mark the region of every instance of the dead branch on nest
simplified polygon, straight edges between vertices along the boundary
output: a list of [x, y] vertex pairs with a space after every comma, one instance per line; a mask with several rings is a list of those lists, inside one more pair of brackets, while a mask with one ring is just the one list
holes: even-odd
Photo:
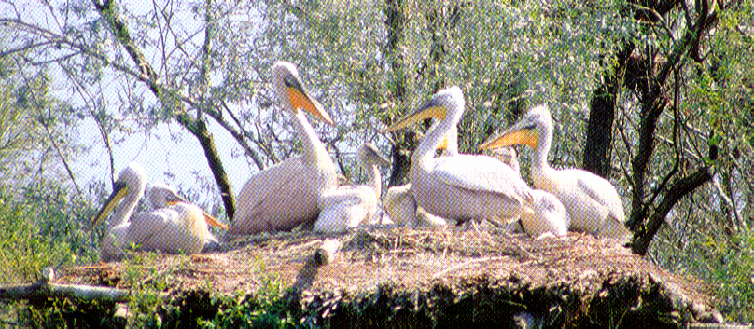
[[[0, 300], [38, 299], [52, 297], [72, 297], [85, 300], [94, 300], [106, 302], [124, 302], [128, 301], [131, 295], [129, 290], [107, 287], [103, 287], [78, 284], [57, 284], [40, 281], [35, 283], [10, 285], [0, 285]], [[164, 297], [165, 293], [159, 293], [160, 297]]]

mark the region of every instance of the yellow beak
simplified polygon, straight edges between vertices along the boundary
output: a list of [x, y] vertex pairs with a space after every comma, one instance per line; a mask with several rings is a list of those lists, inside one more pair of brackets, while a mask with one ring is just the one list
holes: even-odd
[[523, 129], [519, 130], [515, 130], [506, 132], [493, 138], [489, 141], [479, 146], [482, 149], [489, 149], [508, 146], [511, 145], [528, 145], [535, 150], [537, 149], [538, 134], [536, 130], [528, 129]]
[[433, 117], [440, 119], [444, 119], [447, 114], [447, 111], [444, 106], [440, 105], [433, 100], [415, 110], [410, 114], [391, 126], [385, 131], [394, 131], [405, 128], [410, 125], [425, 119]]
[[449, 137], [445, 136], [440, 143], [437, 148], [438, 151], [442, 151], [447, 149], [448, 145], [448, 138]]
[[213, 216], [205, 212], [203, 212], [206, 223], [211, 226], [217, 227], [228, 230], [228, 226], [220, 222]]
[[125, 183], [119, 182], [115, 182], [114, 189], [110, 196], [107, 198], [103, 206], [99, 211], [92, 221], [90, 225], [89, 230], [100, 224], [114, 208], [118, 204], [119, 200], [123, 198], [128, 192], [129, 188]]
[[303, 109], [310, 113], [316, 117], [323, 120], [329, 124], [335, 126], [333, 121], [320, 103], [314, 99], [302, 85], [298, 77], [291, 75], [287, 75], [284, 79], [286, 92], [292, 107], [295, 109]]
[[[213, 216], [203, 211], [202, 210], [204, 217], [205, 221], [208, 225], [221, 228], [224, 229], [228, 229], [228, 226], [224, 224], [219, 221]], [[170, 199], [165, 202], [169, 206], [175, 205], [176, 203], [181, 202], [189, 203], [193, 204], [193, 203], [189, 201], [182, 198], [179, 198], [175, 199]]]

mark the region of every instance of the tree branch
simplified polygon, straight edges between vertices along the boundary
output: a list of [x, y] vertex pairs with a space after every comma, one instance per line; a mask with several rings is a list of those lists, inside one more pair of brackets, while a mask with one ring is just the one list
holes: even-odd
[[[673, 67], [679, 63], [683, 54], [690, 50], [695, 38], [699, 36], [706, 27], [705, 24], [696, 24], [687, 29], [681, 39], [675, 46], [657, 75], [653, 75], [651, 62], [647, 63], [640, 63], [641, 72], [637, 73], [642, 77], [637, 86], [641, 95], [640, 99], [642, 106], [640, 115], [639, 140], [637, 151], [632, 161], [633, 178], [632, 213], [628, 222], [629, 227], [636, 228], [649, 214], [651, 203], [645, 202], [645, 177], [654, 148], [654, 137], [658, 119], [667, 106], [667, 101], [663, 96], [662, 88], [666, 81]], [[652, 61], [648, 57], [638, 60], [644, 62]]]
[[77, 194], [80, 199], [83, 199], [83, 195], [77, 183], [74, 175], [70, 167], [66, 158], [55, 141], [49, 128], [49, 124], [42, 118], [38, 118], [38, 122], [44, 127], [47, 134], [47, 138], [53, 146], [57, 154], [60, 158], [66, 171], [74, 186], [76, 190]]
[[635, 232], [635, 237], [631, 247], [633, 252], [642, 256], [646, 254], [651, 241], [664, 222], [667, 215], [677, 202], [700, 186], [711, 180], [712, 175], [706, 166], [700, 168], [695, 172], [677, 181], [673, 185], [645, 224]]
[[[29, 284], [5, 285], [0, 285], [0, 300], [39, 299], [46, 299], [52, 297], [73, 297], [85, 300], [95, 300], [105, 302], [127, 302], [132, 296], [131, 291], [122, 289], [76, 284], [58, 284], [41, 281]], [[159, 297], [166, 297], [166, 293], [159, 293]]]
[[140, 80], [144, 82], [160, 101], [163, 107], [171, 108], [178, 122], [198, 139], [203, 149], [210, 168], [214, 176], [224, 202], [226, 212], [231, 220], [235, 212], [235, 201], [231, 186], [216, 149], [212, 135], [207, 129], [205, 122], [199, 113], [197, 118], [191, 118], [188, 114], [184, 102], [191, 100], [186, 97], [182, 96], [180, 91], [173, 90], [160, 85], [156, 74], [132, 39], [126, 25], [122, 20], [116, 4], [113, 0], [106, 0], [101, 4], [96, 0], [92, 0], [94, 5], [108, 23], [118, 40], [125, 48], [140, 71]]

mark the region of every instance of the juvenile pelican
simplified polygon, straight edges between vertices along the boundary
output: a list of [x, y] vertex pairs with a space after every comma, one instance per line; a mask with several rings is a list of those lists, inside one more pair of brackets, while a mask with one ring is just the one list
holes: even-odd
[[427, 213], [421, 208], [417, 206], [411, 191], [411, 183], [405, 185], [389, 187], [384, 198], [383, 206], [385, 211], [394, 222], [395, 225], [401, 227], [428, 227], [430, 228], [447, 226], [447, 221], [440, 217]]
[[316, 117], [332, 125], [333, 122], [320, 103], [316, 101], [302, 85], [297, 68], [293, 63], [277, 62], [272, 66], [272, 81], [282, 107], [289, 111], [293, 117], [293, 126], [297, 129], [302, 145], [301, 156], [288, 159], [276, 165], [255, 174], [245, 184], [238, 197], [238, 207], [229, 230], [230, 235], [254, 234], [265, 231], [287, 230], [307, 222], [314, 222], [320, 211], [317, 202], [319, 197], [337, 187], [337, 174], [332, 160], [301, 109], [308, 111]]
[[520, 177], [520, 164], [518, 158], [517, 153], [513, 147], [502, 147], [498, 148], [490, 149], [488, 151], [489, 156], [495, 157], [503, 162], [513, 169]]
[[[405, 185], [388, 187], [383, 200], [383, 208], [396, 226], [403, 227], [426, 227], [430, 228], [447, 226], [447, 221], [440, 217], [430, 214], [418, 207], [411, 191], [411, 183]], [[457, 137], [457, 128], [454, 126], [445, 136], [442, 142], [438, 145], [437, 150], [441, 151], [441, 156], [454, 156], [458, 154]], [[439, 123], [435, 123], [432, 129]]]
[[588, 232], [598, 237], [604, 237], [618, 239], [624, 239], [630, 236], [630, 232], [624, 225], [624, 215], [622, 202], [615, 188], [606, 180], [590, 172], [577, 169], [555, 170], [547, 163], [547, 155], [551, 147], [553, 124], [548, 105], [540, 105], [529, 111], [523, 119], [503, 133], [493, 138], [487, 143], [479, 146], [483, 149], [519, 144], [529, 145], [535, 152], [534, 158], [532, 162], [532, 178], [536, 187], [551, 193], [563, 203], [570, 217], [571, 228]]
[[[178, 195], [176, 189], [168, 185], [157, 183], [158, 184], [153, 184], [146, 190], [146, 199], [149, 205], [150, 211], [156, 211], [165, 208], [171, 207], [172, 201], [177, 200], [191, 204], [193, 203], [186, 201]], [[214, 251], [218, 250], [220, 246], [220, 242], [211, 232], [207, 232], [202, 250], [202, 252]], [[210, 226], [219, 227], [228, 230], [227, 226], [215, 220], [214, 217], [205, 213], [207, 222]]]
[[125, 248], [133, 244], [141, 246], [142, 251], [160, 251], [166, 253], [185, 253], [190, 254], [200, 252], [209, 233], [207, 224], [218, 225], [217, 220], [205, 213], [195, 205], [179, 198], [168, 196], [165, 202], [169, 207], [149, 212], [139, 213], [132, 213], [144, 193], [146, 182], [146, 173], [140, 165], [132, 162], [129, 166], [122, 171], [115, 183], [113, 191], [93, 220], [90, 229], [101, 223], [119, 202], [123, 200], [111, 223], [101, 250], [101, 258], [106, 261], [122, 255]]
[[486, 156], [464, 155], [460, 154], [452, 156], [435, 158], [433, 154], [443, 138], [460, 120], [464, 111], [465, 103], [462, 90], [456, 86], [436, 92], [432, 100], [392, 126], [387, 130], [394, 131], [428, 117], [440, 118], [439, 124], [429, 131], [412, 155], [412, 164], [410, 174], [412, 192], [418, 205], [428, 212], [441, 217], [453, 219], [460, 223], [469, 220], [480, 221], [485, 219], [491, 221], [516, 219], [520, 216], [525, 200], [531, 200], [530, 189], [511, 168], [496, 159]]
[[356, 227], [363, 223], [370, 224], [377, 211], [378, 196], [381, 195], [381, 175], [379, 169], [380, 165], [388, 165], [389, 161], [381, 156], [375, 147], [370, 144], [362, 144], [357, 150], [356, 160], [358, 165], [366, 171], [370, 186], [342, 186], [321, 196], [318, 202], [321, 211], [314, 227], [315, 231], [324, 232], [337, 232]]
[[553, 195], [545, 191], [535, 189], [531, 191], [533, 198], [533, 202], [525, 207], [520, 219], [521, 225], [525, 232], [533, 238], [542, 238], [548, 236], [562, 237], [566, 235], [569, 223], [569, 217], [563, 204]]

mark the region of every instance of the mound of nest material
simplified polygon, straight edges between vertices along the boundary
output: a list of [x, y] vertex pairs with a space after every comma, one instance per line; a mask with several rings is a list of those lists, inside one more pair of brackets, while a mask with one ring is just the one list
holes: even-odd
[[[233, 241], [220, 253], [190, 256], [159, 255], [148, 265], [150, 272], [140, 282], [169, 278], [165, 294], [182, 308], [181, 315], [212, 318], [220, 305], [210, 302], [213, 296], [252, 296], [272, 282], [279, 283], [283, 289], [279, 301], [286, 312], [300, 323], [343, 326], [426, 326], [476, 323], [481, 324], [567, 326], [649, 326], [722, 321], [719, 313], [711, 308], [705, 284], [692, 278], [680, 277], [648, 263], [624, 249], [579, 233], [572, 233], [564, 238], [535, 241], [523, 236], [496, 231], [454, 230], [425, 231], [406, 229], [369, 229], [338, 236], [324, 236], [306, 232], [284, 233], [254, 237], [243, 241]], [[95, 266], [67, 268], [55, 282], [102, 285], [125, 289], [133, 288], [124, 277], [134, 261], [133, 255], [129, 260]], [[325, 239], [335, 239], [343, 245], [327, 265], [317, 265], [314, 255]]]

